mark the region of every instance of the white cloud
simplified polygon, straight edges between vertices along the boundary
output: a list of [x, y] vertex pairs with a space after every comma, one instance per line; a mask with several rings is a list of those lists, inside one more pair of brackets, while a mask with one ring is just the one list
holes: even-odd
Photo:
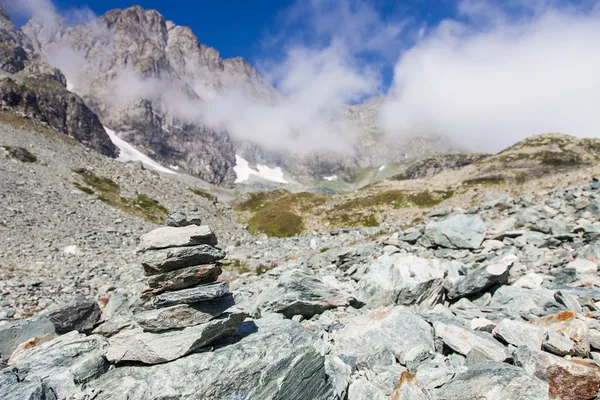
[[561, 132], [585, 137], [600, 136], [600, 77], [600, 52], [600, 14], [597, 7], [577, 8], [564, 8], [544, 2], [534, 2], [532, 7], [516, 4], [521, 10], [515, 15], [486, 3], [468, 1], [461, 4], [462, 19], [445, 21], [430, 31], [402, 56], [395, 67], [394, 81], [390, 97], [382, 109], [381, 121], [387, 132], [394, 135], [407, 135], [416, 133], [448, 135], [458, 142], [478, 150], [495, 151], [531, 135], [546, 132]]

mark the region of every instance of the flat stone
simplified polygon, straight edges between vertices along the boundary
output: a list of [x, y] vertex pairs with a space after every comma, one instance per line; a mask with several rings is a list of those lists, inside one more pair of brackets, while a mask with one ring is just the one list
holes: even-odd
[[566, 399], [594, 399], [600, 387], [600, 367], [594, 363], [582, 360], [575, 360], [571, 361], [539, 350], [535, 350], [528, 347], [521, 347], [513, 354], [515, 365], [523, 368], [527, 373], [547, 382], [549, 386], [548, 394], [551, 398]]
[[225, 282], [218, 282], [215, 283], [197, 286], [189, 289], [185, 289], [173, 292], [165, 292], [154, 297], [153, 304], [156, 307], [166, 307], [181, 304], [190, 304], [219, 298], [225, 296], [229, 291], [229, 285]]
[[518, 321], [507, 319], [502, 319], [497, 325], [493, 332], [493, 336], [517, 347], [522, 346], [528, 346], [538, 350], [542, 348], [542, 344], [545, 336], [545, 330], [526, 322]]
[[427, 390], [417, 377], [417, 376], [407, 371], [402, 373], [400, 378], [392, 394], [392, 400], [431, 400], [432, 398]]
[[18, 371], [13, 371], [8, 369], [0, 373], [0, 396], [0, 400], [13, 400], [17, 399], [38, 400], [58, 400], [54, 391], [45, 383], [41, 380], [36, 380], [22, 381], [19, 376]]
[[328, 284], [322, 279], [307, 268], [300, 268], [285, 272], [271, 285], [265, 288], [252, 305], [252, 314], [257, 316], [269, 312], [281, 313], [289, 319], [296, 315], [301, 315], [305, 318], [309, 318], [326, 310], [339, 307], [344, 307], [355, 303], [353, 297], [337, 288]]
[[507, 283], [510, 269], [517, 258], [514, 254], [509, 254], [497, 258], [491, 261], [489, 265], [476, 269], [470, 272], [463, 278], [459, 280], [448, 290], [448, 299], [454, 299], [480, 293], [494, 286]]
[[334, 343], [334, 353], [339, 355], [343, 359], [351, 359], [361, 365], [371, 366], [378, 363], [381, 355], [390, 354], [393, 361], [394, 357], [402, 365], [412, 364], [428, 358], [435, 350], [431, 326], [425, 320], [406, 308], [401, 307], [377, 309], [358, 316], [342, 320], [343, 328], [331, 333], [331, 338]]
[[576, 297], [569, 293], [562, 291], [557, 291], [554, 296], [557, 302], [563, 305], [568, 309], [574, 312], [579, 313], [583, 312], [582, 308]]
[[531, 322], [535, 325], [546, 328], [564, 336], [568, 338], [573, 342], [575, 346], [574, 350], [577, 355], [587, 357], [590, 351], [590, 345], [588, 339], [588, 328], [586, 323], [584, 317], [577, 314], [571, 311], [564, 311], [550, 316], [539, 318]]
[[202, 221], [201, 216], [197, 213], [182, 210], [178, 210], [169, 214], [166, 221], [166, 225], [170, 227], [183, 227], [193, 225], [200, 226]]
[[204, 283], [214, 282], [222, 272], [220, 265], [210, 264], [185, 268], [161, 274], [150, 276], [147, 280], [147, 286], [142, 293], [142, 297], [148, 297], [157, 295], [166, 291], [174, 291], [189, 288]]
[[168, 272], [188, 267], [206, 264], [211, 264], [224, 258], [226, 253], [222, 250], [206, 244], [186, 247], [180, 247], [158, 250], [153, 250], [145, 252], [141, 255], [139, 259], [145, 271], [145, 275], [154, 275]]
[[206, 323], [178, 330], [158, 333], [144, 332], [141, 328], [127, 331], [116, 335], [109, 339], [110, 346], [105, 357], [112, 363], [139, 362], [146, 364], [157, 364], [175, 360], [184, 356], [200, 348], [210, 344], [222, 338], [233, 335], [247, 316], [242, 313], [229, 313]]
[[436, 320], [434, 327], [436, 337], [440, 338], [444, 343], [455, 351], [465, 356], [467, 356], [471, 350], [476, 349], [483, 353], [492, 360], [497, 361], [502, 361], [506, 360], [507, 356], [504, 346], [488, 334], [482, 333], [478, 335], [466, 329], [452, 325], [447, 325]]
[[516, 287], [520, 287], [524, 288], [533, 289], [541, 287], [544, 280], [544, 277], [539, 274], [535, 273], [529, 273], [522, 276], [517, 279], [512, 285]]
[[90, 333], [99, 322], [101, 315], [101, 311], [97, 302], [91, 299], [86, 299], [83, 295], [78, 295], [69, 303], [50, 310], [49, 317], [54, 326], [57, 333], [62, 334], [75, 330], [84, 333]]
[[598, 265], [591, 261], [583, 259], [577, 259], [565, 265], [565, 268], [574, 269], [577, 273], [582, 274], [596, 274], [598, 270]]
[[8, 360], [12, 353], [17, 347], [20, 344], [30, 339], [37, 337], [55, 333], [55, 326], [50, 320], [47, 315], [43, 316], [39, 316], [25, 320], [19, 320], [8, 324], [0, 325], [0, 358], [5, 361]]
[[348, 389], [348, 400], [387, 400], [388, 398], [384, 393], [366, 379], [361, 378], [356, 380], [351, 383]]
[[440, 388], [433, 391], [434, 397], [439, 400], [475, 399], [482, 400], [502, 400], [507, 399], [548, 400], [548, 384], [542, 380], [528, 374], [522, 369], [505, 363], [495, 362], [472, 364], [466, 372], [457, 374], [455, 378]]
[[482, 219], [477, 215], [458, 214], [442, 220], [429, 222], [426, 227], [422, 239], [423, 243], [429, 247], [441, 246], [442, 247], [456, 249], [476, 249], [480, 247], [485, 237], [486, 231], [486, 227]]
[[473, 318], [475, 319], [471, 320], [470, 325], [471, 330], [475, 331], [486, 332], [491, 333], [496, 326], [496, 323], [485, 318]]
[[233, 296], [227, 295], [217, 299], [191, 304], [182, 304], [143, 312], [135, 315], [134, 319], [145, 331], [152, 332], [156, 332], [189, 327], [205, 323], [219, 316], [234, 305]]
[[572, 340], [564, 336], [553, 331], [549, 331], [545, 333], [545, 337], [543, 343], [543, 349], [550, 353], [560, 356], [572, 355], [576, 355], [575, 345]]
[[162, 227], [145, 234], [140, 237], [140, 242], [137, 249], [138, 252], [144, 252], [149, 250], [198, 245], [202, 244], [215, 245], [219, 242], [209, 226], [202, 226], [190, 225], [183, 227]]
[[378, 307], [396, 304], [403, 305], [417, 304], [430, 309], [443, 298], [443, 281], [445, 272], [449, 263], [435, 259], [427, 259], [397, 254], [381, 256], [370, 265], [367, 273], [359, 280], [359, 290], [362, 299], [369, 307]]

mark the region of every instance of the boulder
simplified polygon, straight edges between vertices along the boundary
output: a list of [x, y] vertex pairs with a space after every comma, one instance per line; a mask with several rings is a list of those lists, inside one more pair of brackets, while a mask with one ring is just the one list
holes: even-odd
[[427, 259], [397, 254], [381, 256], [370, 265], [367, 273], [359, 280], [359, 291], [361, 295], [361, 300], [371, 307], [379, 307], [397, 304], [402, 305], [408, 305], [417, 304], [427, 308], [431, 308], [442, 299], [444, 274], [447, 269], [447, 262], [434, 259]]
[[549, 386], [548, 394], [551, 398], [564, 399], [594, 399], [600, 387], [600, 367], [592, 362], [581, 360], [569, 360], [537, 350], [532, 349], [528, 347], [521, 347], [513, 354], [515, 365], [523, 368], [529, 374], [546, 382]]
[[55, 327], [54, 325], [47, 315], [41, 315], [36, 317], [24, 320], [20, 320], [2, 325], [0, 325], [0, 354], [1, 360], [7, 361], [12, 353], [17, 347], [20, 344], [32, 338], [47, 335], [55, 332]]
[[475, 333], [461, 327], [452, 325], [447, 325], [437, 320], [434, 324], [435, 336], [442, 340], [446, 345], [456, 352], [466, 356], [473, 350], [477, 350], [493, 361], [503, 361], [508, 358], [506, 352], [505, 347], [490, 335], [482, 332]]
[[49, 317], [54, 326], [57, 333], [62, 334], [75, 330], [84, 333], [88, 333], [92, 331], [99, 322], [101, 315], [101, 311], [97, 302], [91, 299], [87, 299], [81, 295], [77, 295], [70, 303], [56, 308], [50, 311]]
[[291, 319], [294, 315], [301, 315], [305, 318], [309, 318], [326, 310], [334, 308], [347, 306], [356, 302], [351, 296], [328, 284], [306, 267], [284, 272], [275, 283], [263, 290], [253, 304], [253, 314], [258, 315], [269, 312], [280, 313]]
[[432, 221], [427, 224], [421, 240], [426, 247], [442, 247], [454, 249], [476, 249], [480, 247], [485, 237], [486, 231], [486, 227], [482, 219], [477, 215], [458, 214], [442, 220], [436, 221]]
[[139, 259], [145, 271], [146, 275], [153, 275], [160, 274], [192, 266], [214, 263], [224, 258], [226, 254], [220, 249], [207, 244], [187, 247], [179, 247], [157, 250], [148, 251], [142, 254]]
[[423, 360], [431, 356], [435, 350], [431, 326], [423, 319], [405, 307], [377, 309], [358, 316], [341, 320], [343, 327], [331, 333], [330, 337], [334, 344], [333, 352], [345, 361], [362, 366], [373, 366], [386, 360], [397, 361], [404, 365], [413, 364]]
[[448, 290], [448, 299], [455, 299], [480, 293], [494, 286], [507, 283], [510, 269], [517, 258], [514, 254], [509, 254], [497, 258], [491, 261], [489, 265], [478, 268], [470, 272], [464, 277], [460, 279]]
[[179, 210], [169, 214], [166, 221], [166, 225], [170, 227], [183, 227], [193, 225], [200, 226], [202, 221], [201, 216], [197, 213]]
[[141, 328], [125, 331], [116, 335], [109, 339], [110, 346], [105, 357], [112, 363], [137, 362], [148, 364], [158, 364], [178, 359], [198, 349], [225, 337], [233, 335], [247, 316], [242, 313], [228, 313], [206, 323], [178, 330], [158, 333], [150, 332], [144, 332]]
[[0, 400], [13, 400], [17, 399], [36, 400], [58, 400], [55, 392], [45, 383], [41, 379], [37, 380], [30, 380], [24, 381], [20, 380], [18, 372], [8, 369], [0, 372]]
[[124, 366], [112, 369], [95, 381], [89, 383], [80, 395], [95, 395], [94, 400], [141, 400], [162, 398], [183, 400], [206, 399], [247, 399], [326, 400], [333, 399], [336, 392], [333, 379], [329, 379], [325, 367], [324, 358], [314, 348], [315, 337], [294, 321], [281, 319], [278, 315], [272, 314], [258, 320], [244, 323], [229, 345], [219, 346], [209, 352], [195, 353], [165, 364], [152, 366]]
[[361, 378], [356, 380], [351, 383], [348, 389], [348, 396], [347, 400], [387, 400], [388, 398], [386, 395], [366, 379]]
[[417, 377], [417, 376], [409, 372], [403, 372], [392, 394], [392, 400], [432, 400], [432, 398], [424, 386]]
[[171, 306], [181, 304], [191, 304], [214, 299], [222, 297], [229, 293], [229, 285], [225, 282], [218, 282], [209, 284], [201, 285], [189, 289], [185, 289], [173, 292], [165, 292], [154, 297], [153, 305], [158, 308]]
[[137, 249], [138, 252], [143, 252], [155, 249], [162, 249], [174, 247], [181, 247], [205, 244], [214, 245], [218, 243], [216, 237], [209, 226], [202, 226], [190, 225], [183, 227], [172, 227], [170, 226], [158, 228], [140, 237], [140, 242]]
[[583, 356], [588, 356], [590, 351], [590, 346], [588, 338], [588, 327], [583, 316], [581, 316], [571, 311], [565, 311], [552, 315], [536, 319], [532, 323], [537, 326], [542, 327], [564, 336], [569, 339], [574, 343], [574, 351], [576, 355]]
[[142, 293], [142, 297], [146, 297], [155, 296], [166, 291], [174, 291], [189, 288], [204, 283], [214, 282], [222, 272], [220, 265], [210, 264], [208, 265], [194, 266], [157, 275], [150, 276], [147, 280], [147, 286]]
[[548, 384], [541, 380], [529, 375], [522, 369], [508, 364], [497, 362], [488, 362], [473, 365], [465, 372], [459, 374], [452, 380], [439, 389], [434, 390], [433, 394], [436, 399], [441, 400], [475, 399], [480, 400], [506, 400], [510, 399], [549, 400], [548, 393]]
[[522, 346], [528, 346], [537, 350], [541, 349], [545, 336], [545, 330], [526, 322], [518, 321], [507, 319], [502, 319], [497, 325], [493, 331], [494, 337], [498, 338], [509, 344], [511, 344], [517, 347]]

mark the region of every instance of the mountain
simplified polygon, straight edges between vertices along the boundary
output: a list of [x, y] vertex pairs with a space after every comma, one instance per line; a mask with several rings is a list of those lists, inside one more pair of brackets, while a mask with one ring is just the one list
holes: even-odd
[[0, 3], [0, 69], [3, 73], [0, 77], [0, 103], [2, 108], [20, 114], [47, 125], [62, 133], [67, 135], [109, 157], [117, 157], [118, 150], [106, 133], [97, 115], [92, 112], [80, 97], [67, 90], [65, 77], [61, 71], [41, 61], [41, 58], [25, 35], [11, 21], [4, 5]]

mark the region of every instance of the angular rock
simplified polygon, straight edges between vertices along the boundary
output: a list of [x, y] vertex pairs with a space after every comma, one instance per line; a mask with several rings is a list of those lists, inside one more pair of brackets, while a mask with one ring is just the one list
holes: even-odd
[[545, 331], [537, 326], [524, 322], [506, 319], [501, 320], [493, 331], [493, 336], [517, 347], [522, 346], [527, 346], [538, 350], [542, 348], [542, 344], [545, 336]]
[[494, 307], [506, 308], [508, 310], [521, 312], [537, 308], [542, 308], [554, 305], [555, 304], [554, 295], [554, 291], [543, 288], [533, 289], [504, 285], [494, 292], [491, 302], [489, 306]]
[[344, 326], [340, 329], [331, 333], [331, 338], [334, 343], [334, 353], [339, 355], [344, 360], [350, 360], [354, 363], [365, 366], [377, 365], [380, 359], [394, 358], [403, 365], [412, 364], [428, 358], [435, 350], [432, 330], [429, 324], [420, 317], [404, 307], [378, 309], [352, 318], [342, 320]]
[[335, 398], [340, 399], [345, 399], [348, 386], [351, 379], [352, 371], [350, 366], [342, 361], [340, 358], [334, 355], [326, 355], [324, 365], [326, 374], [329, 376], [335, 389]]
[[202, 221], [201, 216], [197, 213], [179, 210], [169, 214], [166, 221], [166, 225], [170, 227], [183, 227], [193, 225], [200, 226]]
[[134, 319], [145, 331], [152, 332], [156, 332], [189, 327], [205, 323], [223, 314], [226, 310], [234, 305], [233, 296], [228, 295], [221, 298], [192, 304], [181, 304], [165, 308], [161, 308], [140, 313], [135, 315]]
[[214, 282], [222, 272], [220, 265], [210, 264], [185, 268], [162, 274], [150, 276], [147, 280], [147, 286], [142, 293], [142, 297], [148, 297], [157, 295], [166, 291], [174, 291], [189, 288], [204, 283]]
[[471, 365], [466, 372], [459, 374], [451, 381], [433, 392], [434, 397], [439, 400], [477, 399], [482, 400], [502, 400], [506, 399], [549, 400], [548, 393], [548, 384], [543, 381], [525, 373], [523, 369], [503, 363], [494, 362]]
[[395, 254], [381, 256], [370, 265], [368, 271], [359, 281], [359, 290], [361, 294], [361, 300], [373, 307], [384, 306], [396, 304], [407, 305], [417, 304], [427, 308], [431, 308], [442, 299], [444, 274], [448, 267], [446, 262], [435, 259], [427, 259], [403, 255]]
[[526, 347], [520, 347], [514, 354], [514, 359], [515, 365], [522, 367], [530, 374], [548, 383], [549, 387], [548, 393], [551, 398], [566, 399], [594, 399], [600, 387], [600, 367], [591, 362], [580, 360], [569, 360], [537, 350]]
[[167, 307], [180, 304], [190, 304], [215, 299], [225, 296], [229, 291], [229, 285], [225, 282], [217, 282], [217, 283], [202, 285], [194, 287], [189, 289], [185, 289], [173, 292], [165, 292], [154, 297], [153, 304], [156, 307]]
[[205, 244], [214, 245], [218, 243], [216, 237], [209, 226], [201, 226], [191, 225], [183, 227], [162, 227], [154, 230], [141, 236], [137, 251], [142, 252], [155, 249], [162, 249], [174, 247], [181, 247]]
[[362, 378], [356, 380], [351, 383], [348, 389], [348, 396], [347, 400], [387, 400], [388, 398], [384, 393], [367, 380]]
[[244, 313], [228, 313], [217, 319], [212, 320], [204, 324], [190, 327], [180, 330], [158, 333], [144, 332], [140, 329], [129, 330], [114, 336], [109, 340], [110, 346], [105, 357], [112, 363], [139, 362], [146, 364], [157, 364], [175, 360], [184, 356], [200, 348], [210, 344], [222, 338], [233, 335], [238, 329], [246, 317]]
[[192, 354], [163, 365], [147, 366], [124, 366], [110, 370], [94, 382], [90, 382], [82, 394], [97, 393], [94, 400], [123, 400], [170, 399], [190, 400], [197, 399], [270, 399], [300, 400], [304, 399], [325, 400], [333, 399], [336, 391], [333, 380], [329, 378], [325, 370], [324, 359], [314, 348], [314, 337], [296, 322], [280, 319], [277, 315], [271, 314], [258, 320], [244, 323], [230, 345], [216, 347], [213, 351]]
[[546, 332], [543, 344], [543, 349], [548, 352], [557, 355], [561, 356], [570, 355], [576, 355], [575, 344], [568, 338], [564, 336], [553, 331]]
[[225, 254], [222, 250], [209, 245], [199, 245], [197, 246], [173, 248], [148, 251], [142, 254], [139, 259], [144, 269], [146, 275], [154, 275], [169, 272], [187, 267], [213, 263], [224, 258]]
[[101, 316], [101, 311], [98, 304], [95, 300], [87, 299], [83, 295], [78, 295], [69, 303], [50, 311], [49, 317], [55, 327], [56, 333], [63, 334], [75, 330], [84, 333], [88, 333], [92, 331], [99, 321]]
[[279, 277], [278, 281], [265, 289], [257, 298], [253, 305], [253, 315], [270, 312], [280, 313], [291, 319], [295, 315], [301, 315], [306, 319], [330, 309], [355, 304], [355, 300], [349, 295], [336, 288], [329, 285], [307, 268], [302, 268], [285, 272]]
[[55, 392], [45, 383], [40, 380], [21, 381], [19, 377], [18, 371], [7, 369], [0, 372], [0, 400], [13, 400], [17, 399], [34, 400], [58, 400]]
[[578, 315], [571, 311], [564, 311], [557, 314], [537, 319], [531, 322], [535, 325], [546, 328], [564, 336], [568, 338], [573, 342], [575, 346], [574, 350], [577, 355], [586, 357], [590, 351], [590, 345], [588, 339], [588, 328], [583, 316]]
[[506, 283], [509, 275], [510, 269], [517, 258], [515, 255], [509, 254], [496, 259], [492, 260], [490, 265], [482, 267], [470, 272], [463, 278], [459, 280], [448, 290], [448, 299], [455, 299], [483, 292], [493, 286]]
[[480, 247], [485, 237], [486, 231], [486, 227], [482, 219], [477, 215], [458, 214], [442, 220], [429, 222], [425, 229], [422, 240], [425, 245], [429, 247], [434, 247], [438, 246], [447, 248], [458, 249], [476, 249]]
[[392, 394], [392, 400], [431, 400], [432, 398], [425, 387], [415, 375], [408, 372], [403, 372]]
[[434, 324], [435, 336], [439, 338], [449, 347], [455, 351], [465, 356], [471, 351], [475, 349], [487, 356], [490, 360], [499, 361], [504, 361], [507, 357], [506, 351], [503, 345], [497, 341], [490, 335], [484, 333], [476, 334], [458, 326], [451, 325], [447, 325], [437, 320]]
[[557, 291], [554, 296], [557, 302], [564, 305], [568, 309], [574, 312], [582, 314], [583, 310], [576, 297], [569, 293], [561, 291]]
[[[41, 380], [56, 394], [57, 398], [63, 399], [80, 385], [84, 384], [102, 375], [109, 368], [104, 356], [108, 344], [104, 338], [98, 335], [86, 336], [77, 332], [71, 332], [47, 342], [37, 345], [33, 344], [11, 358], [11, 367], [1, 372], [18, 371], [20, 381], [37, 383]], [[2, 386], [2, 391], [6, 389]]]
[[470, 326], [471, 330], [476, 331], [487, 332], [492, 333], [492, 332], [496, 326], [496, 323], [485, 318], [476, 318], [472, 320], [471, 321]]
[[8, 360], [12, 353], [17, 347], [20, 344], [32, 338], [49, 334], [54, 333], [55, 329], [54, 325], [47, 316], [40, 316], [29, 319], [17, 321], [3, 325], [0, 325], [0, 356], [2, 360]]
[[574, 269], [577, 273], [582, 274], [596, 274], [598, 270], [598, 265], [591, 261], [583, 259], [577, 259], [565, 265], [565, 268], [570, 269]]

